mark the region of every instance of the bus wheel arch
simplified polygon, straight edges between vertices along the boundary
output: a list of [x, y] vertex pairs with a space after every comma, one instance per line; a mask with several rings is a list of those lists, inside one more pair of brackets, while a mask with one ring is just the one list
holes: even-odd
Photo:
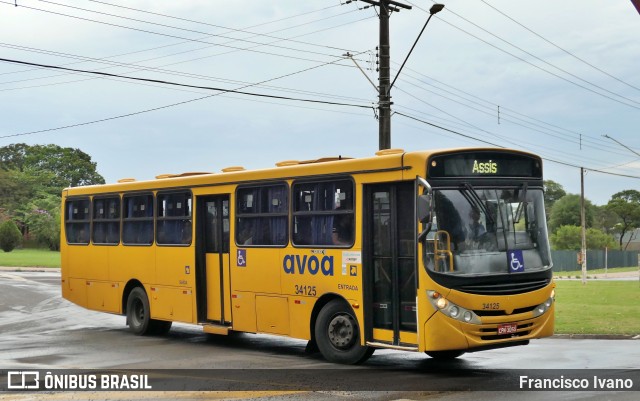
[[323, 356], [330, 362], [349, 364], [360, 364], [370, 357], [374, 349], [361, 344], [362, 333], [353, 310], [345, 299], [334, 294], [329, 294], [320, 298], [314, 307], [312, 314], [311, 326], [312, 343], [316, 344]]
[[123, 292], [123, 311], [126, 316], [126, 323], [129, 327], [130, 331], [137, 335], [159, 335], [166, 334], [170, 329], [172, 325], [172, 321], [167, 321], [151, 319], [150, 305], [147, 293], [143, 285], [138, 280], [133, 280], [128, 283]]
[[[139, 281], [135, 279], [131, 279], [126, 285], [123, 291], [122, 298], [122, 314], [126, 316], [127, 316], [127, 305], [129, 296], [132, 290], [137, 287], [144, 288], [143, 284]], [[127, 319], [127, 325], [128, 323], [128, 317]]]

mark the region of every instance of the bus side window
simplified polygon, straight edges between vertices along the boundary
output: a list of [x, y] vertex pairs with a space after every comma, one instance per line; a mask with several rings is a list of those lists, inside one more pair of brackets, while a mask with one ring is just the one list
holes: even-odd
[[271, 184], [259, 186], [243, 187], [238, 188], [237, 195], [236, 243], [240, 245], [259, 246], [285, 246], [288, 241], [288, 186], [284, 184]]
[[73, 200], [67, 200], [65, 211], [65, 229], [67, 242], [70, 244], [88, 244], [90, 235], [89, 231], [90, 223], [90, 199], [75, 199]]
[[346, 178], [344, 180], [294, 183], [293, 192], [295, 199], [294, 208], [293, 241], [295, 245], [304, 246], [329, 246], [348, 247], [354, 244], [354, 209], [353, 205], [354, 193], [354, 182]]
[[192, 196], [190, 192], [180, 192], [176, 193], [157, 193], [157, 211], [156, 238], [158, 244], [163, 245], [190, 245], [192, 240], [191, 236], [192, 216]]
[[141, 195], [131, 195], [123, 197], [124, 208], [123, 215], [123, 243], [126, 245], [151, 245], [153, 242], [153, 194], [143, 194]]

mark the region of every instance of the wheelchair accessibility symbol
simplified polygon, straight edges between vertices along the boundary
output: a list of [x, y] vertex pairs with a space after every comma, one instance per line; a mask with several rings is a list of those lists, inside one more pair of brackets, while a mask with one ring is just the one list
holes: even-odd
[[246, 267], [247, 260], [246, 259], [246, 250], [244, 249], [238, 249], [237, 252], [237, 266], [240, 267]]
[[524, 272], [525, 270], [523, 253], [522, 250], [509, 250], [508, 255], [510, 270], [512, 272]]

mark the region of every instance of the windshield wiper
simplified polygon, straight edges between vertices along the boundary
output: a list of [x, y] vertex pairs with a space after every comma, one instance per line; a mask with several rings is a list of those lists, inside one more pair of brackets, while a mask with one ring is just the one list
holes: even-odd
[[469, 183], [464, 183], [463, 185], [467, 192], [463, 192], [461, 191], [463, 195], [472, 206], [482, 211], [491, 224], [495, 224], [495, 220], [491, 215], [488, 209], [476, 192], [473, 186]]
[[528, 185], [525, 181], [525, 183], [523, 183], [523, 187], [522, 191], [520, 195], [521, 201], [518, 206], [515, 213], [514, 219], [514, 223], [519, 223], [523, 213], [527, 205], [526, 197], [527, 193]]

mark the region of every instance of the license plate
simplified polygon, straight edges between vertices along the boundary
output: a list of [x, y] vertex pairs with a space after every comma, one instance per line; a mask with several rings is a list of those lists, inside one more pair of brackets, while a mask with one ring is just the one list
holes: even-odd
[[499, 335], [510, 334], [516, 333], [517, 329], [517, 324], [503, 324], [498, 326], [497, 334]]

